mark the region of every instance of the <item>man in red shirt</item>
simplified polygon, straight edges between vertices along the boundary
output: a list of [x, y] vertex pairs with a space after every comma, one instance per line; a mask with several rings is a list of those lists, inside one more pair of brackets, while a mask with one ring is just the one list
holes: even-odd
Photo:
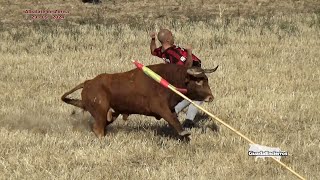
[[[183, 65], [189, 67], [195, 66], [200, 67], [201, 67], [201, 61], [196, 56], [192, 54], [192, 50], [190, 46], [189, 47], [188, 45], [186, 49], [174, 45], [174, 38], [172, 32], [167, 29], [161, 29], [158, 34], [157, 37], [161, 44], [161, 46], [157, 48], [156, 46], [155, 37], [156, 33], [151, 33], [151, 35], [150, 35], [152, 39], [150, 45], [151, 54], [158, 57], [162, 58], [165, 62], [166, 63], [173, 63], [179, 65]], [[188, 101], [187, 100], [183, 100], [175, 106], [175, 113], [178, 113], [177, 114], [181, 111], [186, 107], [189, 106], [186, 119], [183, 124], [184, 129], [185, 128], [191, 128], [195, 126], [194, 119], [198, 111], [198, 109]], [[193, 101], [198, 105], [202, 104], [202, 101]]]

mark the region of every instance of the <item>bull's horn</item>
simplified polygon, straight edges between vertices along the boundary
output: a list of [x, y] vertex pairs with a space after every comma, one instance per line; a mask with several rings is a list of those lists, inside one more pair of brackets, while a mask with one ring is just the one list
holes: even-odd
[[204, 73], [211, 73], [216, 71], [219, 66], [218, 64], [214, 69], [203, 69]]
[[194, 76], [199, 75], [203, 73], [203, 71], [199, 68], [195, 69], [197, 68], [189, 68], [187, 71], [187, 73]]

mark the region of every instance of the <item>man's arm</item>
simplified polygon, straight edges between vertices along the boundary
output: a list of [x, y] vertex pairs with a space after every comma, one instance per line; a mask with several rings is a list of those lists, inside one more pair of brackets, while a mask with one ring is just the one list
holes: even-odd
[[157, 33], [153, 32], [150, 34], [150, 36], [152, 39], [151, 38], [150, 48], [151, 54], [155, 56], [156, 54], [155, 55], [154, 50], [156, 49], [155, 34]]
[[193, 62], [192, 55], [192, 47], [189, 45], [188, 44], [186, 48], [187, 52], [187, 58], [185, 64], [186, 67], [192, 67]]

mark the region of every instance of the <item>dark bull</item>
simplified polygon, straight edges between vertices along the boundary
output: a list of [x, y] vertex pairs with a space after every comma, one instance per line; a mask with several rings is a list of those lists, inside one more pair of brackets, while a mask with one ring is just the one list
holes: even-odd
[[[173, 92], [169, 89], [165, 88], [136, 68], [127, 72], [111, 74], [104, 73], [99, 75], [92, 79], [80, 84], [66, 93], [60, 98], [65, 102], [86, 110], [92, 115], [95, 120], [93, 127], [93, 131], [97, 137], [103, 137], [107, 126], [113, 122], [119, 114], [129, 115], [130, 114], [139, 114], [149, 116], [153, 116], [158, 119], [162, 118], [168, 122], [177, 132], [181, 136], [190, 136], [189, 132], [183, 130], [182, 126], [177, 117], [173, 114], [174, 108], [183, 98]], [[212, 73], [219, 67], [209, 70], [203, 69], [196, 67], [188, 68], [173, 64], [158, 64], [146, 66], [172, 84], [173, 86], [187, 89], [187, 97], [193, 100], [204, 101], [209, 102], [213, 101], [213, 96], [208, 83], [208, 79], [205, 73]], [[68, 95], [83, 87], [81, 94], [81, 99], [73, 99], [67, 98]], [[112, 113], [111, 108], [116, 112]]]

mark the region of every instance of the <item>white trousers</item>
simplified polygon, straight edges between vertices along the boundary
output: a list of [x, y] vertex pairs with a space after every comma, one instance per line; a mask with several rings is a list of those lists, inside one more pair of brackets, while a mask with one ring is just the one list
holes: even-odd
[[[198, 111], [198, 108], [196, 107], [187, 100], [184, 99], [184, 100], [178, 103], [175, 107], [175, 111], [177, 114], [182, 111], [182, 110], [188, 106], [189, 106], [188, 109], [186, 119], [192, 120], [193, 121]], [[195, 104], [200, 105], [204, 102], [202, 101], [193, 101]]]

